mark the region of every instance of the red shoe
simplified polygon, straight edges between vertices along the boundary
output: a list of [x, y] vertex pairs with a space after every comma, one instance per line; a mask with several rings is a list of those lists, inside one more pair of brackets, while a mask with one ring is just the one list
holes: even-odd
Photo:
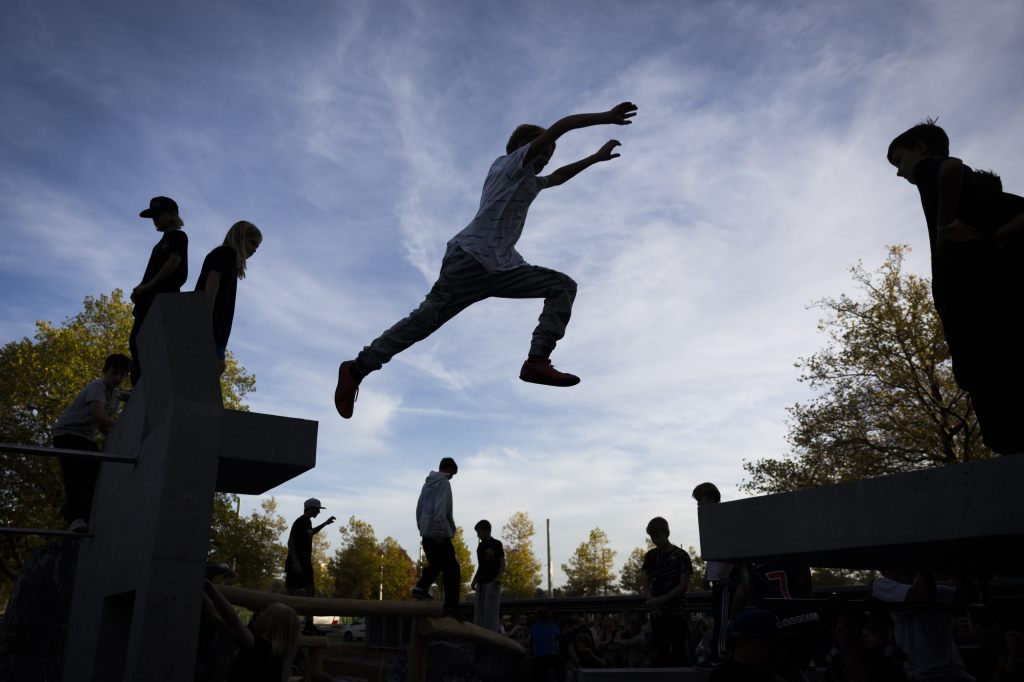
[[354, 408], [354, 404], [357, 398], [359, 389], [359, 383], [353, 376], [351, 370], [353, 363], [352, 361], [345, 361], [339, 366], [338, 375], [338, 381], [334, 396], [335, 407], [341, 417], [348, 419], [352, 417]]
[[580, 382], [580, 378], [572, 374], [561, 372], [555, 369], [548, 358], [528, 358], [523, 364], [520, 374], [520, 379], [526, 382], [553, 386], [566, 387], [575, 385]]

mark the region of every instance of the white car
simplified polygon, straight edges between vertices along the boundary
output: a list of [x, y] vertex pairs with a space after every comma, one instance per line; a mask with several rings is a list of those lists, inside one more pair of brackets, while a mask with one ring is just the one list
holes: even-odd
[[361, 619], [357, 619], [350, 623], [341, 626], [342, 637], [345, 641], [364, 640], [366, 627], [365, 622]]

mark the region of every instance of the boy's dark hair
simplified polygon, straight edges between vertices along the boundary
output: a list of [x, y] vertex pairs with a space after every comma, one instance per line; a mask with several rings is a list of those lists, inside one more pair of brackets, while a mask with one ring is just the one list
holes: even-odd
[[552, 619], [552, 613], [550, 608], [542, 606], [536, 610], [536, 621], [541, 622], [550, 622]]
[[542, 134], [546, 130], [543, 127], [532, 124], [520, 124], [513, 132], [510, 137], [506, 146], [506, 153], [509, 154], [523, 146], [530, 143]]
[[104, 364], [103, 371], [105, 372], [112, 367], [126, 371], [131, 371], [132, 362], [130, 358], [120, 353], [108, 355]]
[[492, 528], [489, 521], [484, 519], [477, 522], [478, 523], [474, 526], [474, 530], [478, 531], [482, 529], [490, 533]]
[[704, 482], [695, 487], [692, 492], [693, 499], [697, 500], [701, 498], [708, 498], [717, 503], [721, 501], [721, 494], [717, 487], [712, 482]]
[[669, 535], [669, 525], [666, 519], [662, 517], [654, 517], [648, 522], [646, 530], [647, 534], [649, 535], [659, 531]]
[[936, 157], [945, 158], [949, 156], [949, 138], [945, 131], [937, 125], [937, 119], [928, 118], [923, 122], [918, 124], [896, 137], [890, 144], [887, 151], [887, 159], [891, 160], [893, 152], [896, 148], [912, 149], [918, 141], [925, 144], [931, 154]]
[[448, 471], [455, 475], [458, 471], [458, 467], [454, 459], [450, 457], [444, 457], [440, 462], [438, 469], [440, 471]]

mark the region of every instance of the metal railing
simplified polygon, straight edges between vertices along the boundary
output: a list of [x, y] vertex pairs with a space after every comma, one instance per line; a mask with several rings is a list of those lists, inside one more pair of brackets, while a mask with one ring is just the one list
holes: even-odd
[[[138, 455], [128, 455], [98, 451], [57, 448], [43, 446], [7, 443], [0, 443], [0, 453], [20, 454], [34, 456], [52, 457], [85, 461], [105, 462], [127, 464], [136, 464], [138, 460]], [[24, 535], [53, 536], [85, 539], [93, 536], [89, 533], [84, 533], [65, 530], [7, 527], [0, 527], [0, 534], [9, 535]]]

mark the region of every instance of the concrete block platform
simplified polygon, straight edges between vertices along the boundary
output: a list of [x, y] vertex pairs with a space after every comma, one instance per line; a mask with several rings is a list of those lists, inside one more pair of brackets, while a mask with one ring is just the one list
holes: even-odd
[[978, 570], [1019, 574], [1024, 563], [1024, 457], [1009, 456], [788, 493], [763, 496], [698, 508], [701, 552], [705, 559], [739, 562], [783, 558], [821, 567], [871, 569], [904, 567], [943, 571]]

